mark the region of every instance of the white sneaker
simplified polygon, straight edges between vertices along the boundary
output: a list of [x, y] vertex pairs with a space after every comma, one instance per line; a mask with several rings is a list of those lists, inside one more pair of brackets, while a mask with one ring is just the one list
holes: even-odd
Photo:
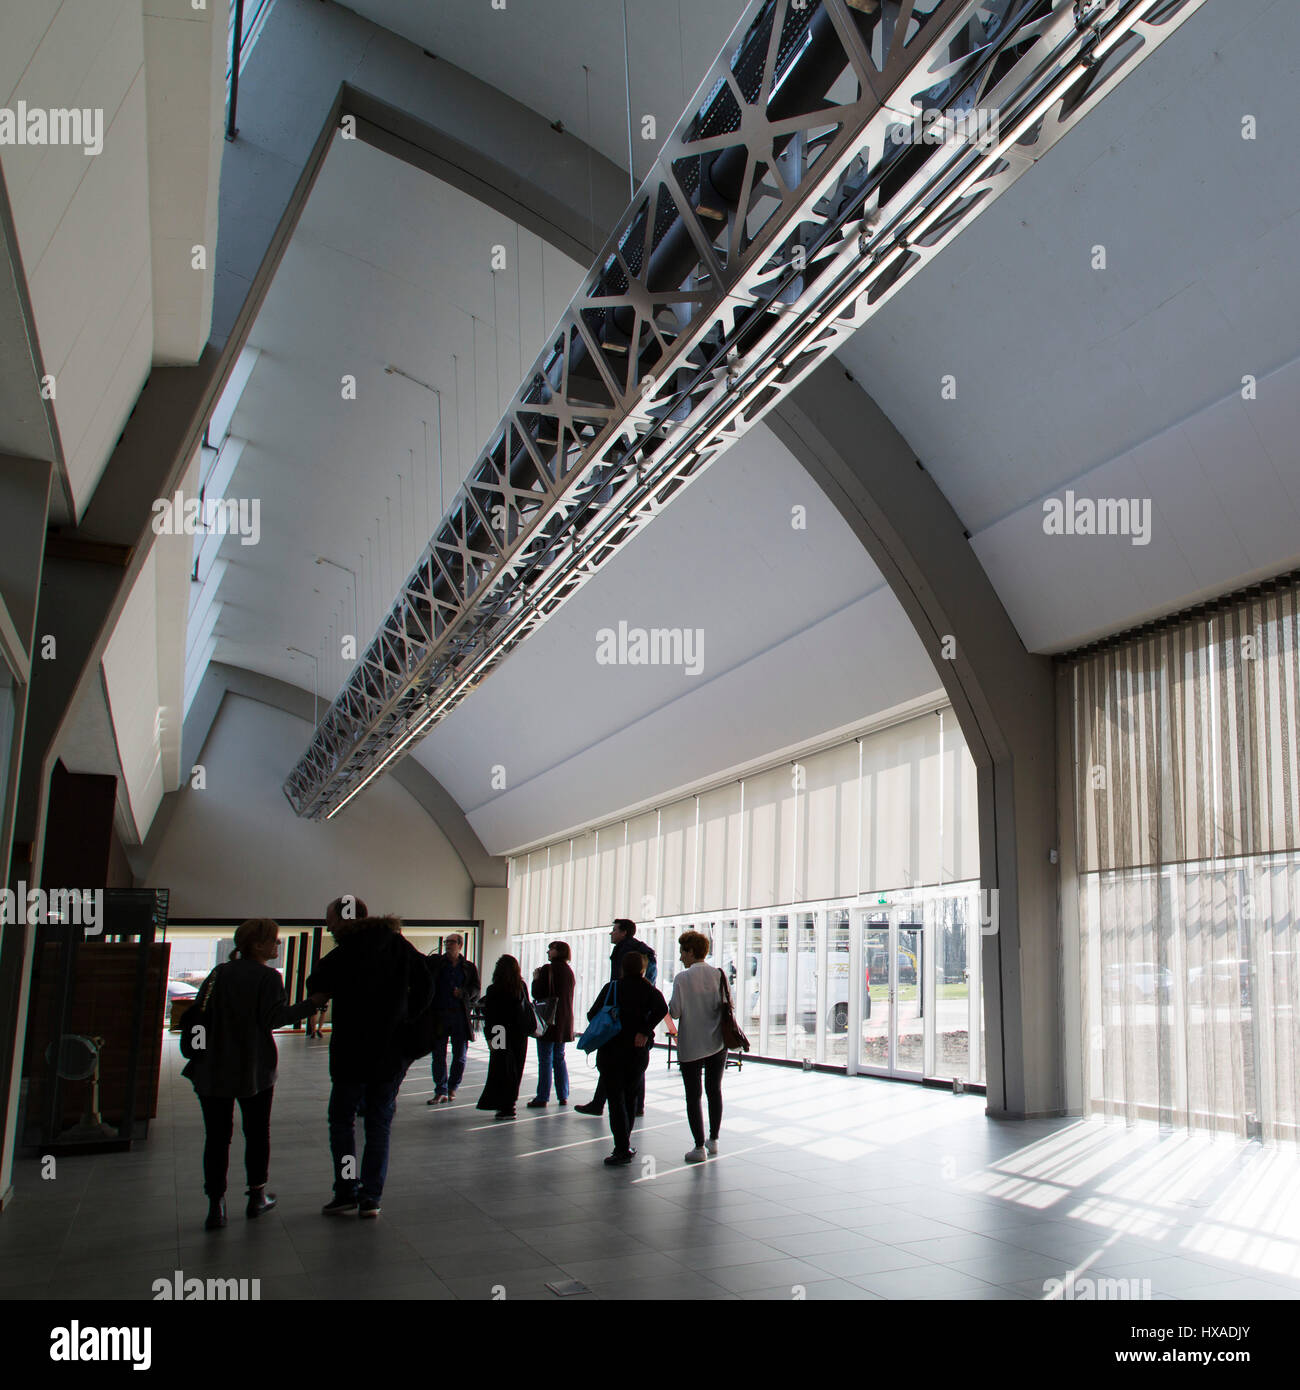
[[704, 1146], [697, 1146], [684, 1155], [684, 1161], [688, 1163], [695, 1163], [704, 1162], [708, 1155]]
[[716, 1156], [718, 1152], [718, 1139], [712, 1138], [707, 1141], [706, 1146], [708, 1155], [712, 1156]]

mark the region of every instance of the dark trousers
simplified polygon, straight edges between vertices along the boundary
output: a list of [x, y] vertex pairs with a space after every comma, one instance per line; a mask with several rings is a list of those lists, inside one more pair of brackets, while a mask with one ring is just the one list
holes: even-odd
[[[638, 1073], [637, 1088], [633, 1111], [634, 1118], [636, 1112], [644, 1110], [646, 1069], [642, 1068]], [[603, 1109], [608, 1099], [608, 1089], [606, 1080], [602, 1071], [599, 1077], [596, 1091], [591, 1104]]]
[[[437, 1032], [431, 1056], [431, 1074], [437, 1093], [444, 1094], [458, 1089], [463, 1078], [466, 1062], [468, 1035], [463, 1023], [453, 1022], [447, 1032]], [[447, 1044], [450, 1040], [452, 1057], [450, 1075], [447, 1070]]]
[[[199, 1097], [205, 1125], [205, 1141], [203, 1161], [205, 1193], [211, 1198], [222, 1197], [226, 1192], [229, 1152], [232, 1136], [235, 1099], [230, 1097]], [[254, 1096], [238, 1098], [245, 1150], [244, 1158], [247, 1181], [250, 1188], [264, 1186], [268, 1178], [270, 1147], [270, 1118], [274, 1088], [270, 1087]]]
[[[394, 1077], [380, 1082], [333, 1081], [328, 1108], [329, 1135], [334, 1167], [334, 1189], [336, 1196], [358, 1197], [378, 1201], [382, 1195], [388, 1164], [391, 1125], [395, 1114], [397, 1095], [406, 1072], [404, 1067]], [[356, 1155], [355, 1128], [358, 1106], [363, 1109], [365, 1144], [359, 1167]]]
[[609, 1111], [609, 1123], [616, 1153], [628, 1153], [638, 1105], [638, 1094], [643, 1092], [650, 1049], [631, 1047], [612, 1052], [600, 1061], [601, 1078]]
[[725, 1048], [710, 1056], [679, 1064], [685, 1089], [688, 1121], [696, 1147], [703, 1146], [705, 1139], [701, 1098], [702, 1083], [708, 1099], [709, 1126], [708, 1138], [716, 1139], [720, 1131], [723, 1109], [721, 1085], [726, 1064], [727, 1052]]

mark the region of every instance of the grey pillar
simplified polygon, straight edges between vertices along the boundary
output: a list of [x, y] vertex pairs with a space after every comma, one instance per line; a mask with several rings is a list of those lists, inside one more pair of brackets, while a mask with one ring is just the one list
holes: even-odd
[[1027, 653], [946, 498], [883, 413], [835, 359], [815, 372], [766, 418], [768, 424], [837, 507], [893, 589], [929, 650], [977, 766], [982, 889], [997, 893], [999, 930], [984, 938], [983, 963], [989, 1114], [1010, 1118], [1061, 1113], [1063, 1100], [1059, 983], [1058, 872], [1050, 857], [1057, 844], [1054, 692], [1050, 660]]

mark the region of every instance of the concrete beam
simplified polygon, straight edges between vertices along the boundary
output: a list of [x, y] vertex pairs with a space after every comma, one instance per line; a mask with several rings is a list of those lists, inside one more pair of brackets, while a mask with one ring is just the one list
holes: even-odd
[[765, 421], [839, 510], [895, 592], [934, 661], [977, 767], [982, 889], [997, 892], [999, 931], [984, 938], [983, 964], [989, 1113], [1008, 1118], [1062, 1113], [1063, 1063], [1059, 985], [1058, 870], [1049, 860], [1057, 846], [1055, 708], [1051, 662], [1027, 653], [946, 498], [887, 417], [833, 358], [770, 412]]
[[[201, 761], [201, 755], [222, 704], [229, 695], [255, 700], [315, 725], [314, 697], [296, 685], [238, 667], [212, 661], [208, 667], [185, 722], [181, 764], [187, 779], [189, 769]], [[399, 761], [388, 774], [415, 798], [457, 852], [475, 888], [504, 888], [507, 874], [506, 860], [488, 853], [456, 801], [420, 763], [408, 756]], [[136, 878], [146, 879], [181, 797], [189, 794], [188, 782], [184, 779], [180, 790], [165, 795], [141, 850], [128, 852]]]

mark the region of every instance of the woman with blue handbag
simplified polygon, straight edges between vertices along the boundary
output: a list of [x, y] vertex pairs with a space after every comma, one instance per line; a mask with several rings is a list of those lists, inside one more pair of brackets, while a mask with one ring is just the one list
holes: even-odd
[[609, 996], [618, 1016], [615, 1021], [607, 1013], [601, 1023], [604, 1030], [616, 1021], [619, 1029], [597, 1046], [596, 1057], [609, 1108], [609, 1122], [614, 1141], [614, 1152], [603, 1161], [609, 1167], [630, 1165], [635, 1152], [629, 1144], [636, 1113], [639, 1084], [645, 1075], [654, 1041], [654, 1029], [668, 1012], [668, 1005], [662, 994], [644, 978], [646, 958], [635, 950], [623, 955], [621, 978], [606, 985], [587, 1014], [593, 1022], [602, 1014]]

